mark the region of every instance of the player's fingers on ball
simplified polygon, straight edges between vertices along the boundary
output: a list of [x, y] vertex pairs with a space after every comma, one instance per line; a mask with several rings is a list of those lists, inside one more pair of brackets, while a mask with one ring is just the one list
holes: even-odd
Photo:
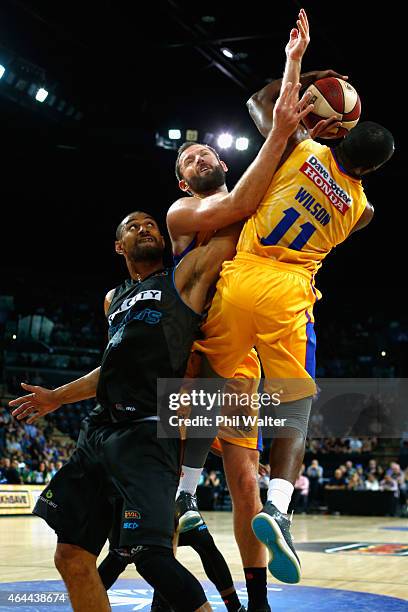
[[309, 104], [307, 107], [300, 112], [299, 117], [301, 119], [304, 117], [314, 109], [314, 105], [313, 104]]
[[305, 92], [299, 102], [299, 108], [301, 109], [310, 102], [310, 100], [312, 96], [311, 92]]

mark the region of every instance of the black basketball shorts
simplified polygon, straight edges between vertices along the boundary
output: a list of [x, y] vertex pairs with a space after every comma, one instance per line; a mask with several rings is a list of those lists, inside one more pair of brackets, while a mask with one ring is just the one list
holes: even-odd
[[[59, 542], [77, 545], [95, 555], [99, 554], [112, 528], [116, 532], [120, 547], [134, 547], [142, 545], [155, 545], [171, 548], [174, 529], [174, 506], [179, 477], [179, 439], [157, 439], [155, 420], [138, 423], [125, 423], [93, 426], [84, 420], [76, 449], [68, 462], [57, 473], [38, 499], [33, 513], [44, 519], [57, 534]], [[122, 499], [122, 516], [115, 515], [113, 501], [119, 495]]]

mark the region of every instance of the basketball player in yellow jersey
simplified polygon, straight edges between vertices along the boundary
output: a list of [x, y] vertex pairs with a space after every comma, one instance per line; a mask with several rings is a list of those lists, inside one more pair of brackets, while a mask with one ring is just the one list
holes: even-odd
[[[288, 128], [281, 122], [281, 129], [269, 135], [269, 145], [263, 149], [231, 192], [227, 192], [225, 184], [225, 165], [214, 151], [208, 147], [194, 143], [181, 150], [177, 160], [177, 172], [182, 190], [189, 191], [196, 197], [182, 198], [170, 208], [167, 219], [176, 263], [188, 252], [207, 242], [214, 234], [215, 230], [245, 218], [255, 210], [263, 196], [286, 145], [287, 135], [281, 145], [282, 133]], [[235, 531], [246, 574], [250, 607], [251, 612], [268, 612], [266, 581], [266, 557], [264, 548], [253, 535], [250, 528], [250, 521], [262, 507], [260, 500], [257, 475], [258, 471], [258, 442], [257, 427], [251, 436], [238, 437], [235, 432], [224, 432], [221, 442], [229, 485], [234, 504]], [[187, 441], [182, 470], [182, 474], [176, 504], [176, 513], [183, 531], [196, 527], [195, 519], [201, 520], [194, 494], [211, 441], [207, 438], [200, 440], [196, 438]], [[238, 377], [250, 379], [251, 390], [256, 391], [260, 375], [260, 366], [255, 352], [250, 348], [234, 370]], [[301, 101], [299, 109], [300, 114], [305, 114], [304, 105]], [[246, 494], [245, 499], [241, 494], [244, 489]], [[296, 85], [290, 90], [295, 93]]]
[[[393, 155], [394, 145], [392, 134], [377, 123], [359, 123], [334, 149], [312, 142], [306, 129], [300, 126], [289, 140], [285, 153], [264, 198], [254, 214], [246, 221], [239, 240], [235, 260], [224, 264], [207, 320], [202, 329], [206, 339], [198, 343], [199, 349], [206, 355], [213, 371], [219, 376], [230, 378], [250, 347], [255, 346], [259, 354], [267, 380], [279, 379], [281, 405], [277, 410], [278, 415], [287, 419], [286, 426], [273, 441], [270, 456], [271, 476], [267, 501], [262, 512], [252, 520], [254, 533], [268, 547], [271, 557], [268, 568], [275, 577], [284, 582], [294, 583], [300, 580], [300, 564], [290, 535], [290, 522], [286, 513], [303, 458], [305, 439], [312, 398], [315, 391], [315, 335], [313, 329], [313, 304], [320, 296], [314, 285], [314, 277], [323, 260], [333, 247], [344, 241], [350, 233], [367, 225], [373, 215], [373, 208], [367, 201], [360, 178], [383, 165]], [[307, 17], [301, 10], [297, 30], [293, 30], [286, 51], [287, 59], [283, 81], [299, 79], [301, 59], [309, 41]], [[248, 103], [250, 113], [262, 133], [266, 135], [271, 127], [270, 117], [277, 94], [275, 84], [271, 83], [251, 98]]]

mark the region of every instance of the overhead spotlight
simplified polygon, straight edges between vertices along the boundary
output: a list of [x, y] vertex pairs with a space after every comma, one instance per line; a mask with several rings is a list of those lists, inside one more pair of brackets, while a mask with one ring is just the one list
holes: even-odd
[[43, 88], [39, 88], [36, 93], [35, 98], [38, 102], [44, 102], [48, 95], [48, 91]]
[[242, 151], [247, 150], [249, 145], [249, 141], [248, 138], [244, 137], [238, 137], [235, 142], [235, 146], [237, 150]]
[[178, 129], [169, 129], [168, 132], [168, 137], [172, 140], [179, 140], [181, 137], [181, 131]]
[[223, 133], [218, 137], [217, 142], [218, 146], [223, 149], [226, 149], [231, 147], [233, 141], [233, 137], [229, 134], [227, 133]]
[[386, 351], [382, 350], [384, 351], [381, 351], [381, 356], [384, 357], [386, 356]]
[[199, 131], [190, 129], [186, 131], [186, 141], [197, 141], [198, 139], [198, 132]]
[[2, 78], [5, 72], [5, 68], [4, 66], [0, 64], [0, 79]]
[[234, 53], [229, 49], [225, 47], [224, 47], [220, 49], [222, 50], [220, 51], [224, 54], [223, 55], [230, 59], [233, 59], [234, 55]]

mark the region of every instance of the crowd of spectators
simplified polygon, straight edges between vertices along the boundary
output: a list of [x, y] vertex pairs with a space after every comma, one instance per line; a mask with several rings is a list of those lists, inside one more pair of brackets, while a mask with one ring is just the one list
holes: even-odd
[[[325, 468], [314, 458], [307, 467], [303, 464], [296, 482], [291, 507], [295, 512], [313, 512], [324, 506], [324, 490], [372, 491], [392, 491], [396, 500], [395, 509], [404, 514], [407, 505], [408, 495], [408, 467], [404, 471], [397, 462], [390, 462], [387, 467], [380, 466], [376, 459], [370, 459], [365, 465], [348, 460], [338, 466], [327, 474]], [[265, 477], [260, 474], [260, 483], [261, 491], [265, 486]]]
[[56, 435], [55, 428], [49, 423], [44, 427], [34, 424], [29, 424], [18, 421], [11, 416], [8, 407], [0, 404], [0, 484], [46, 484], [67, 460], [72, 452], [75, 445], [74, 441]]

